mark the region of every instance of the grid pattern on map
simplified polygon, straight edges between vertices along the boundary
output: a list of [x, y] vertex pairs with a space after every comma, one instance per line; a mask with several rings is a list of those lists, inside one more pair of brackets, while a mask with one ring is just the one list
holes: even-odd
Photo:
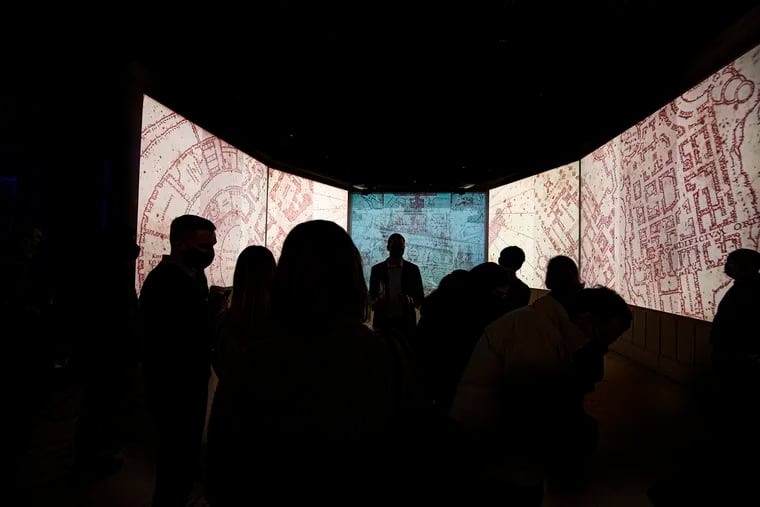
[[371, 266], [388, 257], [387, 240], [391, 233], [399, 232], [406, 238], [405, 258], [419, 265], [426, 295], [433, 290], [444, 276], [456, 269], [468, 269], [485, 261], [486, 194], [482, 193], [471, 193], [455, 194], [450, 193], [410, 194], [380, 193], [365, 195], [354, 193], [351, 197], [351, 214], [350, 233], [362, 255], [365, 278], [368, 283]]
[[232, 276], [238, 253], [249, 244], [264, 244], [265, 233], [267, 169], [263, 164], [201, 128], [146, 95], [143, 102], [138, 201], [137, 233], [138, 241], [142, 248], [137, 261], [136, 285], [139, 290], [147, 274], [169, 250], [169, 225], [175, 217], [189, 213], [203, 216], [215, 223], [217, 237], [216, 258], [206, 272], [211, 285], [232, 286]]
[[496, 262], [502, 249], [507, 246], [519, 246], [525, 252], [526, 260], [518, 275], [529, 287], [544, 288], [545, 271], [548, 260], [555, 255], [566, 255], [577, 261], [579, 253], [579, 184], [578, 163], [574, 163], [492, 189], [489, 194], [489, 227], [488, 260]]
[[282, 171], [269, 168], [269, 184], [266, 235], [266, 245], [278, 260], [286, 236], [295, 225], [313, 219], [321, 219], [333, 221], [345, 229], [347, 228], [348, 210], [348, 191], [334, 187]]
[[630, 304], [711, 321], [717, 306], [732, 281], [722, 272], [727, 254], [738, 247], [758, 249], [760, 240], [760, 48], [756, 48], [722, 69], [669, 104], [581, 160], [581, 259], [582, 275], [587, 282], [608, 284], [620, 292]]

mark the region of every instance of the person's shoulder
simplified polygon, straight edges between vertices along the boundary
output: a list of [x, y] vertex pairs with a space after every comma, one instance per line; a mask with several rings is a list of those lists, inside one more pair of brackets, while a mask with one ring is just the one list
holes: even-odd
[[162, 290], [166, 287], [177, 285], [177, 280], [182, 280], [185, 276], [180, 267], [175, 264], [161, 261], [152, 270], [148, 272], [142, 286], [141, 293], [159, 288]]
[[419, 266], [413, 262], [410, 261], [406, 259], [404, 259], [404, 265], [410, 267], [410, 268], [419, 270]]
[[486, 326], [484, 330], [493, 332], [514, 326], [527, 321], [534, 319], [536, 315], [535, 309], [531, 305], [527, 305], [515, 309], [501, 315]]
[[530, 288], [524, 281], [519, 278], [516, 278], [516, 287], [525, 292], [530, 293], [531, 289]]
[[175, 264], [163, 261], [161, 261], [150, 271], [147, 273], [145, 281], [161, 279], [172, 277], [176, 275], [181, 273], [180, 268]]

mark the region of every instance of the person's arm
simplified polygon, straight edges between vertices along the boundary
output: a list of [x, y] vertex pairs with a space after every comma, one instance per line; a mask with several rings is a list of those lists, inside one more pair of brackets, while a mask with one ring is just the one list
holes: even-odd
[[381, 272], [381, 265], [376, 265], [372, 267], [370, 275], [370, 286], [369, 291], [370, 303], [373, 310], [375, 310], [385, 302], [385, 293], [383, 280], [383, 276]]
[[371, 267], [369, 286], [369, 295], [373, 303], [378, 296], [380, 285], [380, 279], [377, 267], [377, 265]]
[[411, 295], [412, 297], [413, 303], [416, 308], [420, 307], [424, 299], [424, 288], [419, 267], [415, 265], [413, 273], [413, 291]]

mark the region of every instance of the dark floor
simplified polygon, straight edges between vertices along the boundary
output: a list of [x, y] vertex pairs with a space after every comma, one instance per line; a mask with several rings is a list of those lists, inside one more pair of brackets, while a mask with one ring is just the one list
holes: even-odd
[[[702, 418], [694, 403], [691, 391], [614, 353], [609, 353], [605, 378], [588, 399], [588, 409], [599, 421], [600, 439], [589, 485], [581, 492], [572, 494], [548, 492], [544, 507], [572, 506], [627, 507], [651, 506], [646, 493], [656, 478], [669, 475], [682, 461], [687, 449], [702, 436], [704, 428]], [[148, 507], [152, 481], [152, 459], [142, 433], [133, 434], [132, 443], [124, 451], [124, 466], [112, 476], [81, 483], [71, 479], [72, 439], [80, 393], [75, 382], [61, 382], [34, 426], [34, 437], [18, 482], [22, 487], [23, 496], [14, 506], [47, 505], [79, 507]], [[206, 505], [199, 487], [192, 505]]]

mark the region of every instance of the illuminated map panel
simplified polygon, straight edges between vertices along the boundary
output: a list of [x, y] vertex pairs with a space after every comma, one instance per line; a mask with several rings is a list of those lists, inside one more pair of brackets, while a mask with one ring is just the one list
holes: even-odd
[[365, 195], [354, 193], [351, 197], [351, 236], [362, 254], [364, 271], [367, 284], [372, 265], [387, 258], [387, 239], [393, 233], [399, 232], [406, 238], [406, 249], [404, 257], [420, 267], [425, 293], [432, 291], [444, 276], [456, 269], [468, 269], [485, 261], [485, 245], [486, 195], [482, 193], [453, 194], [449, 193], [408, 194], [381, 193]]
[[738, 247], [757, 249], [760, 245], [760, 69], [760, 48], [756, 48], [712, 76], [581, 161], [582, 215], [582, 276], [590, 283], [605, 283], [617, 289], [631, 304], [711, 321], [717, 305], [732, 281], [722, 272], [727, 254]]
[[548, 260], [555, 255], [566, 255], [577, 261], [579, 253], [579, 185], [578, 162], [492, 189], [489, 195], [489, 227], [488, 260], [497, 262], [501, 251], [505, 246], [516, 245], [524, 250], [526, 259], [518, 275], [529, 287], [544, 288], [545, 271]]
[[230, 286], [238, 253], [249, 244], [264, 244], [266, 203], [267, 168], [261, 163], [187, 120], [146, 95], [143, 102], [138, 200], [137, 235], [141, 250], [137, 263], [137, 290], [141, 287], [146, 275], [161, 260], [161, 255], [169, 252], [169, 229], [172, 219], [184, 214], [196, 214], [208, 218], [216, 225], [217, 243], [215, 260], [206, 272], [210, 285]]
[[308, 179], [270, 168], [269, 173], [269, 181], [268, 204], [266, 234], [266, 245], [278, 260], [286, 236], [295, 225], [313, 219], [323, 219], [333, 221], [347, 230], [348, 210], [348, 191]]

